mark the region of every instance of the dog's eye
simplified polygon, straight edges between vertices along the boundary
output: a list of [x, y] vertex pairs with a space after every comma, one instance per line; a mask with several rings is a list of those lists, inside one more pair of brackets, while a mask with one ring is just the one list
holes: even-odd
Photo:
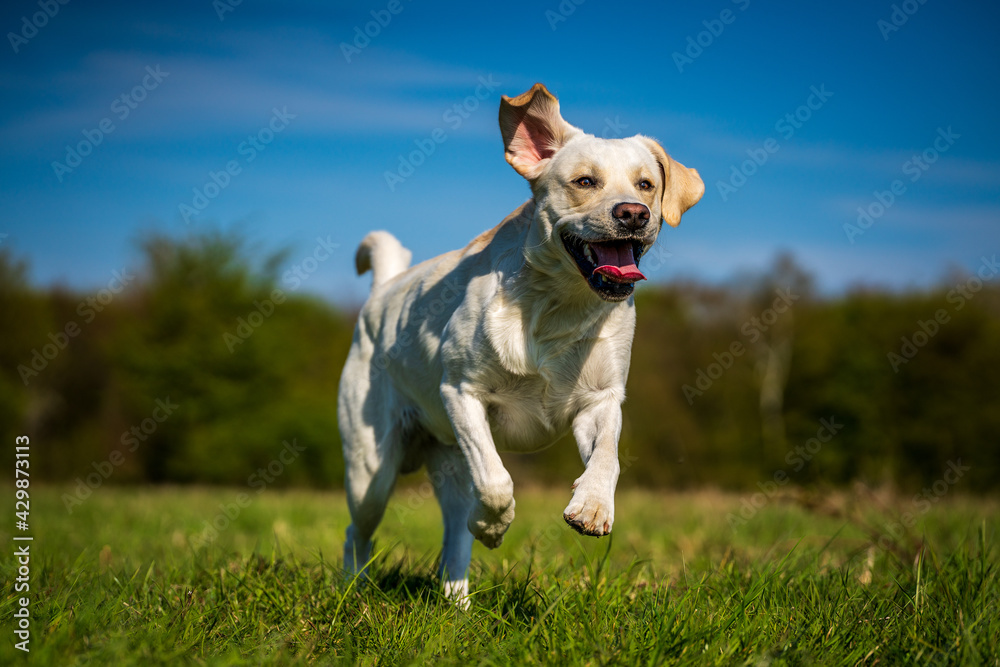
[[649, 180], [645, 179], [639, 182], [638, 187], [641, 190], [650, 190], [654, 187]]
[[574, 182], [582, 187], [588, 188], [596, 185], [594, 179], [588, 176], [584, 176], [575, 180]]

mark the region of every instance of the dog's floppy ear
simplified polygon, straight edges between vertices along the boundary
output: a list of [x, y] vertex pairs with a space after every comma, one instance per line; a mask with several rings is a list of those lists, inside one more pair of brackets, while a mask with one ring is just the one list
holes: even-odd
[[582, 131], [563, 120], [560, 114], [558, 100], [540, 83], [536, 83], [530, 90], [514, 98], [502, 96], [499, 114], [499, 122], [504, 143], [506, 160], [517, 172], [530, 181], [538, 177], [551, 157], [572, 137]]
[[658, 162], [665, 186], [661, 204], [661, 213], [664, 221], [674, 228], [680, 223], [681, 215], [698, 202], [705, 192], [705, 186], [698, 172], [694, 169], [686, 167], [670, 157], [658, 142], [647, 137], [640, 137], [647, 145]]

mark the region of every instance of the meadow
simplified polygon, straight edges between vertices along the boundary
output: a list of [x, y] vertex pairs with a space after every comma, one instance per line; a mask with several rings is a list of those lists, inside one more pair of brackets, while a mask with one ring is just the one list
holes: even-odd
[[[69, 513], [63, 497], [70, 487], [44, 486], [32, 488], [31, 654], [15, 650], [11, 631], [0, 641], [0, 663], [50, 665], [600, 664], [769, 665], [824, 664], [1000, 664], [1000, 592], [996, 544], [1000, 502], [951, 494], [929, 503], [864, 489], [820, 494], [796, 490], [769, 497], [706, 491], [671, 493], [623, 489], [618, 495], [614, 535], [600, 540], [576, 535], [560, 518], [570, 490], [517, 489], [517, 517], [499, 550], [474, 549], [469, 611], [458, 609], [440, 595], [434, 575], [441, 531], [436, 503], [418, 477], [397, 491], [377, 536], [377, 554], [368, 583], [345, 578], [340, 568], [343, 533], [349, 521], [342, 493], [183, 487], [101, 487]], [[4, 628], [11, 628], [16, 602], [13, 547], [2, 554]], [[0, 539], [12, 546], [10, 529], [5, 527]]]

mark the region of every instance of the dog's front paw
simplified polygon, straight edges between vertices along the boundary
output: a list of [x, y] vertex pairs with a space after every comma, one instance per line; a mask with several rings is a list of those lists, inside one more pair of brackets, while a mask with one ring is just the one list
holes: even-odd
[[600, 537], [611, 533], [614, 520], [614, 505], [613, 494], [608, 494], [591, 488], [581, 480], [577, 481], [575, 493], [563, 514], [564, 520], [574, 529], [582, 534]]
[[499, 547], [503, 540], [504, 535], [513, 520], [515, 503], [512, 496], [508, 504], [501, 508], [490, 508], [478, 500], [468, 519], [468, 527], [473, 536], [487, 547], [493, 549]]

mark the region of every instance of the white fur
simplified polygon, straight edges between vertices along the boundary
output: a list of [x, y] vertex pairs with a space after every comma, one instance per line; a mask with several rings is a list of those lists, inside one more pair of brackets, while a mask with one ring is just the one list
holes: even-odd
[[[671, 160], [655, 141], [641, 136], [610, 141], [587, 135], [562, 120], [554, 97], [539, 84], [526, 94], [502, 102], [500, 120], [509, 162], [530, 181], [534, 197], [467, 246], [406, 269], [411, 255], [390, 233], [372, 232], [358, 251], [358, 271], [374, 268], [372, 292], [361, 312], [341, 381], [338, 411], [345, 457], [347, 495], [353, 521], [347, 532], [344, 568], [353, 573], [364, 569], [371, 552], [371, 537], [383, 514], [397, 475], [426, 465], [442, 509], [445, 531], [440, 571], [446, 594], [465, 603], [468, 591], [467, 572], [474, 537], [490, 548], [498, 547], [514, 516], [513, 482], [496, 451], [543, 449], [571, 428], [585, 466], [563, 516], [579, 532], [599, 536], [611, 532], [614, 521], [614, 493], [619, 471], [617, 449], [635, 319], [633, 300], [605, 301], [590, 287], [561, 241], [562, 232], [597, 241], [616, 231], [610, 211], [617, 201], [644, 203], [652, 214], [643, 241], [646, 248], [655, 241], [662, 217], [674, 224], [705, 190], [697, 173]], [[572, 181], [583, 171], [599, 179], [600, 187], [584, 190]], [[655, 190], [637, 186], [643, 178], [655, 185]], [[540, 129], [547, 141], [532, 143]]]

